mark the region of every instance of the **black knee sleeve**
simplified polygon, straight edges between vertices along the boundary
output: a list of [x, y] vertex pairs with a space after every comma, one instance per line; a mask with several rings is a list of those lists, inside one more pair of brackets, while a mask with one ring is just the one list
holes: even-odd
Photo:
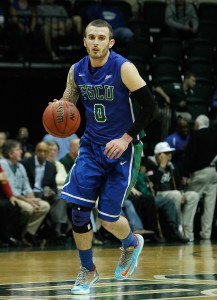
[[72, 228], [74, 232], [79, 233], [84, 233], [89, 232], [92, 228], [92, 223], [90, 217], [91, 212], [91, 208], [82, 206], [75, 204], [73, 204], [72, 211]]

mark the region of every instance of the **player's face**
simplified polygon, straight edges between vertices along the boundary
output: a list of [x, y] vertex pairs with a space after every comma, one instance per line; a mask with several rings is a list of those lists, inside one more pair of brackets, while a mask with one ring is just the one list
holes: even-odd
[[85, 46], [90, 57], [90, 58], [95, 60], [97, 59], [101, 59], [101, 60], [106, 57], [109, 53], [109, 49], [114, 45], [114, 40], [109, 40], [109, 29], [106, 27], [99, 27], [89, 26], [87, 29], [86, 33], [86, 37], [84, 39], [84, 46]]

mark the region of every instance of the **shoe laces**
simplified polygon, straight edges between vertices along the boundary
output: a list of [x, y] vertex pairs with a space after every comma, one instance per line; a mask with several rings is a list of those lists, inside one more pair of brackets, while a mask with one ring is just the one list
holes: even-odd
[[76, 285], [83, 285], [90, 275], [90, 271], [86, 269], [87, 268], [81, 266], [80, 269], [80, 271], [77, 277], [76, 281]]
[[131, 246], [126, 249], [122, 247], [120, 248], [122, 252], [121, 251], [121, 256], [119, 262], [119, 266], [122, 268], [124, 268], [128, 263], [131, 258], [132, 255], [134, 251], [134, 247], [132, 246]]

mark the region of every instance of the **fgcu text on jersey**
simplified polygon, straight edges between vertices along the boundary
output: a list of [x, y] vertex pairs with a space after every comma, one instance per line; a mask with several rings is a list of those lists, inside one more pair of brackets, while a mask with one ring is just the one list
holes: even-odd
[[[75, 64], [74, 71], [74, 79], [77, 86], [79, 87], [80, 97], [85, 108], [86, 112], [86, 125], [85, 136], [96, 143], [104, 145], [112, 139], [119, 138], [128, 130], [134, 121], [136, 116], [136, 106], [130, 97], [129, 91], [122, 81], [121, 76], [121, 65], [128, 60], [113, 51], [112, 50], [106, 63], [100, 68], [96, 68], [94, 72], [90, 72], [90, 65], [89, 56], [84, 57], [82, 60]], [[137, 136], [137, 140], [141, 137]]]

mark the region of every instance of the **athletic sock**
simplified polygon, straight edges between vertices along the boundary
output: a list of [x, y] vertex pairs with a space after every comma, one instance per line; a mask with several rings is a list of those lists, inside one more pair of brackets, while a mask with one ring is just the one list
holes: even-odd
[[86, 268], [86, 269], [90, 271], [94, 270], [93, 256], [92, 252], [92, 248], [91, 248], [87, 250], [79, 250], [79, 256], [81, 261], [81, 265]]
[[129, 235], [125, 238], [126, 239], [121, 240], [123, 248], [125, 249], [129, 247], [129, 246], [133, 246], [136, 247], [137, 245], [137, 240], [135, 236], [133, 234], [131, 230], [130, 231]]

